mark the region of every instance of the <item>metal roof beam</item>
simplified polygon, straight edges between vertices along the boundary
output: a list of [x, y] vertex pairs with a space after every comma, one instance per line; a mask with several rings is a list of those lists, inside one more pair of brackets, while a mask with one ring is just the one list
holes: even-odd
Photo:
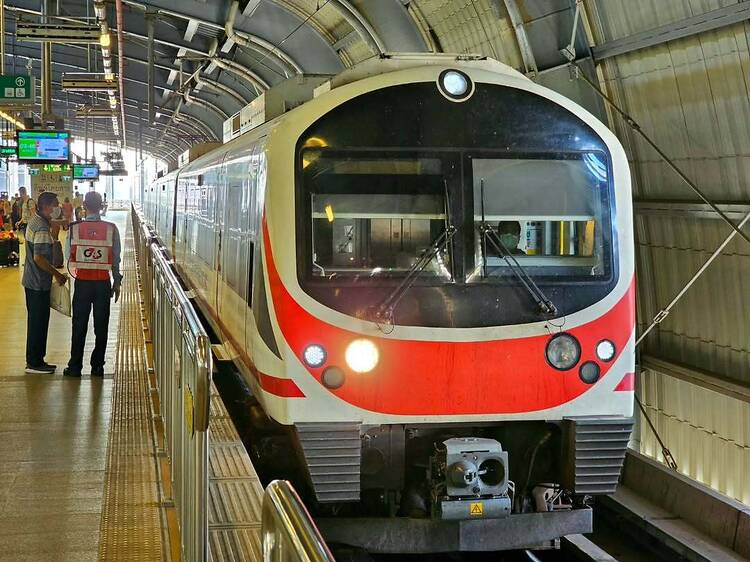
[[354, 5], [347, 0], [330, 0], [330, 3], [349, 24], [362, 38], [365, 42], [376, 55], [386, 53], [386, 48], [382, 40], [366, 18], [362, 14]]
[[515, 35], [526, 73], [535, 77], [538, 73], [538, 69], [531, 45], [519, 7], [516, 0], [504, 0], [504, 4], [508, 13], [511, 23], [514, 29]]
[[[721, 220], [720, 216], [705, 203], [699, 202], [672, 200], [652, 200], [634, 200], [634, 212], [639, 215], [662, 216], [668, 216], [678, 218], [688, 218]], [[734, 220], [741, 221], [750, 211], [750, 202], [724, 202], [716, 204], [725, 215]]]
[[593, 57], [598, 61], [683, 38], [728, 26], [750, 19], [750, 2], [740, 2], [702, 14], [677, 21], [619, 39], [611, 41], [592, 47]]
[[189, 19], [183, 37], [185, 41], [192, 41], [193, 38], [199, 26], [199, 22], [194, 19]]
[[[225, 9], [224, 2], [198, 2], [194, 0], [180, 0], [179, 4], [171, 0], [150, 0], [146, 2], [133, 0], [124, 0], [125, 4], [142, 9], [153, 9], [164, 15], [183, 19], [200, 24], [212, 29], [224, 31]], [[238, 26], [236, 31], [258, 47], [261, 54], [270, 57], [283, 66], [291, 64], [299, 69], [300, 67], [289, 54], [270, 42], [245, 30]]]
[[643, 354], [641, 358], [641, 367], [665, 375], [679, 379], [710, 390], [719, 394], [750, 403], [750, 385], [733, 377], [724, 375], [698, 368], [694, 366], [647, 354]]
[[[193, 114], [188, 115], [194, 120], [185, 120], [183, 125], [212, 138], [218, 138], [218, 136], [209, 125]], [[144, 100], [130, 98], [126, 96], [126, 107], [135, 108], [137, 109]], [[67, 97], [76, 97], [83, 98], [86, 102], [90, 101], [90, 97], [86, 94], [75, 92], [66, 92]], [[157, 112], [167, 117], [171, 117], [174, 111], [161, 107], [163, 108], [157, 108]], [[55, 98], [56, 101], [64, 105], [68, 104], [65, 99]], [[126, 117], [130, 116], [132, 113], [126, 113]], [[159, 126], [158, 121], [153, 127]], [[53, 85], [59, 85], [59, 83], [53, 82]], [[145, 113], [145, 108], [140, 112]]]
[[387, 51], [408, 52], [425, 52], [426, 44], [421, 34], [407, 8], [408, 0], [349, 0], [349, 4], [360, 12], [362, 19], [370, 24], [373, 29], [379, 34], [378, 40], [382, 42]]

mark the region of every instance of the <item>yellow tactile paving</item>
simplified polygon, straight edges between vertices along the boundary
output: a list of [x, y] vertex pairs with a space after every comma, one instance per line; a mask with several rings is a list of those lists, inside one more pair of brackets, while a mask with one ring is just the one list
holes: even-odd
[[124, 275], [116, 364], [116, 376], [113, 389], [112, 415], [105, 484], [105, 498], [101, 522], [99, 559], [103, 561], [160, 561], [166, 558], [162, 534], [162, 522], [165, 517], [161, 506], [156, 451], [152, 421], [152, 411], [145, 345], [132, 236], [130, 226], [125, 239], [122, 268]]

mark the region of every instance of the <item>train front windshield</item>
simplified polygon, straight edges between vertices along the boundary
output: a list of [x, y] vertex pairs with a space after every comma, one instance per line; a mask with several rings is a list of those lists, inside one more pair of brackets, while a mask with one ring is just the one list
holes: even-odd
[[[442, 160], [432, 157], [411, 157], [398, 154], [328, 152], [317, 149], [304, 152], [305, 180], [309, 188], [312, 225], [312, 255], [309, 263], [312, 276], [330, 280], [342, 278], [387, 278], [405, 276], [448, 226], [446, 187], [442, 172]], [[425, 277], [452, 280], [450, 251], [444, 247], [439, 249], [418, 273]]]
[[[613, 191], [607, 147], [584, 124], [550, 102], [538, 116], [539, 125], [553, 125], [535, 136], [532, 119], [518, 122], [523, 103], [546, 104], [535, 96], [520, 97], [510, 89], [477, 85], [477, 103], [452, 104], [431, 94], [430, 85], [413, 85], [369, 93], [371, 114], [391, 113], [388, 122], [402, 125], [397, 134], [389, 134], [383, 123], [365, 124], [367, 105], [361, 98], [323, 118], [301, 141], [298, 156], [298, 273], [303, 290], [331, 308], [361, 317], [388, 296], [406, 275], [417, 275], [407, 297], [401, 300], [395, 315], [398, 324], [455, 327], [501, 325], [539, 320], [538, 310], [518, 276], [519, 269], [531, 276], [557, 306], [559, 316], [581, 309], [605, 295], [616, 282], [616, 235], [613, 228]], [[422, 89], [418, 96], [389, 96], [399, 90]], [[424, 102], [410, 106], [403, 100], [424, 98]], [[568, 128], [561, 136], [553, 118]], [[438, 128], [433, 112], [446, 124]], [[363, 131], [377, 131], [370, 140]]]
[[[317, 148], [304, 151], [304, 180], [310, 202], [312, 245], [308, 263], [309, 275], [335, 283], [401, 277], [413, 272], [427, 282], [492, 282], [512, 273], [516, 263], [536, 278], [589, 278], [605, 275], [606, 265], [607, 168], [601, 154], [589, 153], [528, 158], [480, 156], [464, 156], [465, 167], [471, 170], [471, 181], [467, 183], [442, 172], [451, 166], [454, 156], [418, 156], [370, 151], [340, 151]], [[436, 246], [444, 232], [456, 227], [456, 240]], [[468, 268], [454, 267], [453, 253], [467, 256]]]

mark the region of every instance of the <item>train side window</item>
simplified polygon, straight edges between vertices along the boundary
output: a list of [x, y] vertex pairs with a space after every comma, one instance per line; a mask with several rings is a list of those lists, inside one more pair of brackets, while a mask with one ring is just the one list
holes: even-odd
[[253, 283], [254, 261], [254, 249], [255, 243], [251, 241], [248, 244], [248, 268], [247, 287], [246, 302], [251, 309], [253, 305]]

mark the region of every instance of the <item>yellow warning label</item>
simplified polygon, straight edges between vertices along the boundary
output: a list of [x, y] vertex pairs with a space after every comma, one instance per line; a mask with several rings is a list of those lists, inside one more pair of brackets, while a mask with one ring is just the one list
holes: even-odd
[[483, 503], [479, 502], [475, 502], [477, 503], [471, 503], [470, 506], [470, 515], [473, 517], [482, 517], [483, 515]]

